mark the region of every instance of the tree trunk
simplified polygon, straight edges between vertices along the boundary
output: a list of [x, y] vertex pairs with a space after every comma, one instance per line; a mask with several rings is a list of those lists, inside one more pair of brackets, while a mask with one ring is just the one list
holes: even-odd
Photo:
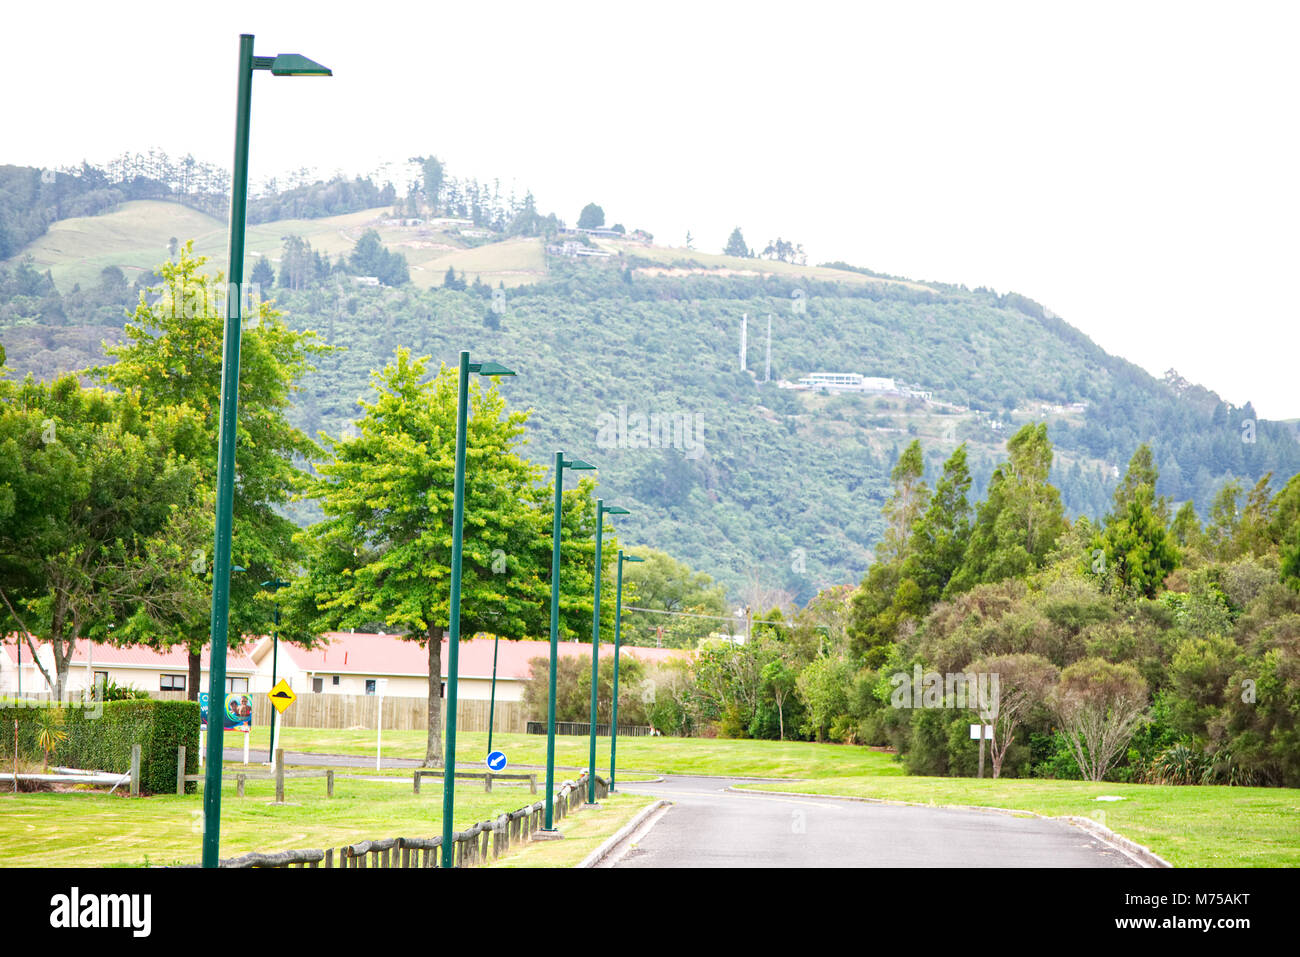
[[426, 767], [442, 767], [443, 761], [441, 674], [441, 636], [434, 628], [430, 627], [427, 634], [429, 675], [427, 715], [428, 724], [426, 750], [426, 756], [422, 764]]
[[197, 701], [200, 692], [201, 676], [201, 649], [197, 651], [190, 647], [188, 656], [187, 700]]

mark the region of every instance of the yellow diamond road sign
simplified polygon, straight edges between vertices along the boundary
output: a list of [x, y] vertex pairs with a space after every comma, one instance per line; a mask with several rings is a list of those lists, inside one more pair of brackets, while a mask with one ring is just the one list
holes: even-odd
[[291, 689], [286, 679], [281, 679], [273, 689], [268, 693], [268, 697], [278, 713], [283, 713], [286, 708], [296, 700], [296, 695]]

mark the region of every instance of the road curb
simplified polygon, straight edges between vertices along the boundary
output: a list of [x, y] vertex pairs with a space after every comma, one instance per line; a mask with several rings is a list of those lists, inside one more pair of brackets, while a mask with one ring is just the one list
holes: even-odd
[[867, 797], [770, 790], [755, 791], [734, 787], [725, 789], [737, 793], [755, 795], [769, 794], [796, 797], [819, 797], [834, 800], [844, 800], [880, 805], [979, 811], [1015, 816], [1025, 816], [1060, 822], [1078, 827], [1145, 868], [1173, 868], [1173, 865], [1146, 847], [1123, 836], [1091, 819], [1072, 815], [1064, 816], [1052, 816], [1024, 810], [972, 805], [929, 804]]
[[664, 799], [659, 799], [641, 811], [627, 824], [604, 842], [596, 849], [579, 863], [574, 869], [593, 868], [598, 864], [619, 844], [630, 836], [648, 817], [664, 807], [671, 805], [671, 801]]

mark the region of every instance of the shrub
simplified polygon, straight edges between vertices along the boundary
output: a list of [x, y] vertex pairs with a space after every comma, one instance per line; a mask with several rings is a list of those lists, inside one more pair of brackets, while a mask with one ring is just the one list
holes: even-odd
[[[94, 707], [62, 707], [53, 709], [59, 716], [56, 722], [68, 737], [57, 745], [58, 762], [65, 766], [121, 773], [129, 772], [132, 745], [141, 744], [141, 793], [174, 793], [176, 781], [176, 753], [179, 746], [186, 746], [186, 774], [198, 773], [199, 708], [197, 702], [143, 699], [105, 702]], [[15, 707], [7, 703], [0, 708], [0, 727], [12, 728], [14, 720], [18, 721], [18, 744], [20, 755], [36, 760], [44, 754], [39, 741], [43, 712], [50, 709], [38, 707]]]

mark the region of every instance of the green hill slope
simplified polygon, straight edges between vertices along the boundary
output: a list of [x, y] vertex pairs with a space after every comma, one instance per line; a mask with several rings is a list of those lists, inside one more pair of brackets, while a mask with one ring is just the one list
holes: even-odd
[[[413, 282], [400, 288], [364, 287], [338, 276], [315, 288], [275, 293], [292, 322], [344, 347], [305, 382], [295, 416], [306, 428], [339, 435], [354, 417], [370, 376], [401, 344], [450, 364], [462, 348], [506, 363], [521, 374], [502, 386], [513, 406], [533, 407], [527, 454], [545, 464], [557, 448], [598, 463], [603, 497], [634, 510], [617, 524], [622, 542], [658, 546], [722, 580], [735, 597], [750, 588], [782, 589], [803, 600], [823, 586], [859, 579], [878, 539], [889, 468], [913, 437], [923, 441], [930, 481], [957, 442], [968, 442], [978, 491], [1000, 459], [1005, 438], [1022, 422], [1046, 420], [1058, 453], [1053, 475], [1071, 512], [1097, 515], [1107, 510], [1114, 480], [1140, 441], [1152, 443], [1161, 472], [1160, 491], [1176, 501], [1193, 498], [1204, 514], [1216, 487], [1234, 475], [1251, 484], [1269, 470], [1284, 478], [1300, 470], [1294, 426], [1262, 422], [1245, 442], [1240, 423], [1254, 411], [1231, 408], [1200, 386], [1159, 380], [1111, 355], [1025, 297], [875, 277], [847, 269], [798, 266], [601, 240], [613, 257], [592, 262], [547, 255], [540, 239], [477, 243], [452, 226], [385, 224], [386, 210], [371, 210], [321, 219], [269, 223], [249, 228], [249, 250], [276, 260], [284, 235], [299, 234], [332, 258], [346, 251], [365, 228], [377, 228], [386, 244], [407, 254]], [[225, 229], [206, 216], [170, 203], [132, 202], [107, 215], [59, 222], [26, 250], [65, 289], [94, 282], [104, 264], [144, 270], [163, 258], [172, 235], [220, 258]], [[57, 325], [37, 308], [56, 294], [33, 292], [0, 333], [13, 369], [47, 375], [98, 361], [97, 339], [115, 334], [114, 326]], [[812, 372], [850, 372], [893, 379], [913, 393], [820, 395], [777, 387]], [[462, 292], [440, 288], [447, 265], [488, 285]], [[767, 316], [772, 316], [772, 382], [764, 382]], [[747, 370], [740, 371], [740, 323], [749, 316]], [[491, 291], [499, 282], [509, 287], [503, 312], [495, 311]]]

